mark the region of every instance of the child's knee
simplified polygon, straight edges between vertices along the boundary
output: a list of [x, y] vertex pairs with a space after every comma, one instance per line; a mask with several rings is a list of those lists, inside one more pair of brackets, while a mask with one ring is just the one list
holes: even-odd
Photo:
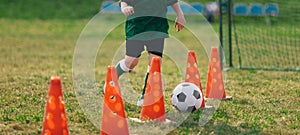
[[139, 60], [139, 58], [127, 56], [125, 58], [125, 63], [128, 68], [132, 69], [138, 64]]

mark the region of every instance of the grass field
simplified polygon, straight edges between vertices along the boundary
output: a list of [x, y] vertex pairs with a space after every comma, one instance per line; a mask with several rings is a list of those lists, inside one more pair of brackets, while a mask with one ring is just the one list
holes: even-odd
[[[80, 108], [72, 85], [72, 63], [75, 46], [80, 33], [89, 20], [49, 20], [45, 21], [37, 20], [20, 20], [0, 19], [0, 84], [0, 130], [0, 134], [40, 134], [42, 125], [46, 97], [48, 89], [49, 79], [52, 76], [60, 76], [62, 80], [68, 123], [70, 134], [99, 134], [99, 126], [94, 126], [84, 114]], [[247, 70], [231, 70], [226, 73], [226, 89], [227, 95], [232, 95], [234, 100], [222, 102], [210, 121], [205, 126], [196, 126], [197, 119], [201, 113], [200, 111], [191, 115], [177, 128], [168, 134], [171, 134], [218, 134], [300, 134], [300, 120], [300, 72], [294, 72], [265, 71]], [[167, 56], [163, 62], [163, 73], [167, 83], [165, 91], [166, 95], [170, 94], [172, 90], [181, 80], [175, 68], [169, 68], [169, 66], [174, 67], [175, 65]], [[119, 26], [110, 34], [99, 52], [112, 52], [122, 41], [124, 37], [122, 29], [123, 26]], [[105, 76], [107, 65], [112, 63], [112, 59], [110, 53], [106, 53], [106, 55], [98, 55], [95, 68], [96, 74], [96, 79], [99, 84], [103, 83]], [[131, 75], [133, 88], [140, 89], [142, 85], [145, 67], [145, 55], [143, 55], [141, 63]], [[207, 64], [208, 58], [202, 53], [203, 49], [196, 50], [199, 58], [199, 64], [202, 82], [205, 87]], [[179, 34], [178, 39], [187, 44], [189, 48], [198, 49], [197, 41], [190, 36], [188, 31], [183, 31], [183, 34]], [[139, 116], [139, 107], [126, 103], [126, 112], [128, 116]], [[172, 109], [169, 96], [166, 96], [166, 106], [167, 110]], [[171, 34], [174, 35], [174, 30], [171, 30]]]

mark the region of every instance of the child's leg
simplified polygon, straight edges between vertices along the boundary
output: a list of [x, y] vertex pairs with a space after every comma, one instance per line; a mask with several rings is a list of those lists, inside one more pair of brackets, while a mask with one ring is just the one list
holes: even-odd
[[157, 57], [161, 58], [160, 59], [160, 62], [162, 57], [151, 53], [152, 52], [147, 53], [149, 54], [148, 57], [148, 67], [146, 75], [144, 81], [144, 85], [142, 89], [142, 94], [141, 98], [142, 100], [144, 96], [147, 83], [149, 73], [151, 66], [150, 67], [152, 59], [152, 58]]
[[144, 97], [146, 87], [149, 73], [150, 69], [150, 67], [148, 64], [148, 68], [145, 76], [144, 83], [142, 90], [142, 93], [140, 99], [143, 99]]
[[117, 66], [116, 67], [117, 72], [118, 76], [118, 77], [122, 75], [123, 73], [128, 72], [134, 68], [138, 63], [139, 62], [139, 58], [128, 56], [126, 54], [125, 59], [122, 60], [118, 62]]
[[[134, 40], [127, 40], [126, 43], [126, 55], [124, 59], [120, 60], [116, 66], [117, 73], [118, 77], [119, 78], [123, 73], [128, 72], [134, 68], [138, 63], [139, 61], [139, 57], [141, 56], [141, 52], [144, 51], [144, 41]], [[103, 89], [103, 93], [105, 93], [105, 85], [104, 83]]]
[[124, 59], [120, 61], [119, 62], [116, 67], [117, 73], [119, 78], [122, 74], [131, 70], [137, 65], [139, 61], [139, 57], [141, 56], [141, 53], [144, 49], [144, 41], [134, 40], [127, 40], [126, 43], [126, 55]]

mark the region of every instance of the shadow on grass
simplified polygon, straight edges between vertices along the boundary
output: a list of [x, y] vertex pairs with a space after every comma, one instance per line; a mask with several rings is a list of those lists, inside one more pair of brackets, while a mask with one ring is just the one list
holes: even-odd
[[201, 110], [197, 112], [193, 113], [175, 130], [168, 134], [170, 135], [177, 134], [183, 135], [198, 134], [205, 134], [203, 135], [210, 134], [222, 135], [249, 134], [263, 134], [262, 129], [259, 125], [254, 125], [250, 123], [247, 122], [241, 123], [234, 125], [228, 124], [234, 122], [222, 122], [228, 120], [233, 119], [233, 118], [229, 116], [224, 112], [219, 112], [214, 115], [216, 115], [219, 113], [223, 113], [222, 118], [218, 117], [219, 118], [215, 118], [215, 116], [209, 121], [204, 125], [202, 126], [199, 125], [199, 119], [201, 116]]

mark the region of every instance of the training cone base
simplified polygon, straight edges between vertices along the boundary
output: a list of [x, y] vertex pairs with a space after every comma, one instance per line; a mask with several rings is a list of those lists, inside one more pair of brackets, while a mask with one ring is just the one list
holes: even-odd
[[[226, 96], [226, 97], [221, 99], [221, 101], [228, 101], [233, 99], [233, 97], [231, 96]], [[208, 98], [204, 97], [204, 100], [207, 101], [210, 99], [215, 99], [213, 98]], [[218, 98], [218, 100], [219, 100], [219, 99]]]
[[[234, 98], [231, 96], [225, 96], [227, 97], [221, 99], [222, 101], [226, 101], [231, 100]], [[207, 101], [209, 99], [214, 99], [212, 98], [208, 98], [204, 97], [204, 100]]]
[[222, 101], [232, 100], [234, 98], [231, 96], [227, 96], [221, 100], [224, 100]]
[[202, 109], [213, 109], [215, 107], [208, 105], [203, 106], [205, 107], [199, 108]]
[[[132, 121], [138, 123], [146, 123], [147, 121], [140, 120], [139, 118], [128, 118]], [[160, 123], [168, 125], [171, 124], [176, 124], [176, 122], [169, 119], [167, 119], [163, 122]]]

